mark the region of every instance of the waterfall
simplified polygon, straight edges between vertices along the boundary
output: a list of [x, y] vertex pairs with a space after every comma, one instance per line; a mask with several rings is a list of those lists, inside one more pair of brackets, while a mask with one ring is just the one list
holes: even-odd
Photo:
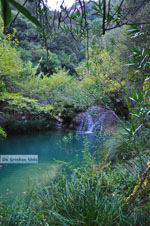
[[87, 112], [82, 114], [84, 115], [80, 117], [82, 118], [81, 119], [80, 124], [77, 130], [80, 132], [91, 133], [92, 133], [94, 126], [93, 120], [91, 115]]
[[100, 116], [95, 122], [94, 120], [89, 112], [85, 112], [85, 114], [84, 112], [82, 116], [81, 114], [81, 118], [80, 125], [79, 125], [77, 130], [81, 133], [82, 132], [86, 133], [90, 133], [98, 131], [102, 131], [103, 129], [103, 122], [105, 118], [105, 115], [107, 114], [103, 113], [102, 112], [102, 116], [101, 114]]
[[80, 113], [78, 113], [72, 121], [72, 122], [69, 128], [74, 129], [81, 133], [92, 133], [98, 131], [106, 130], [110, 130], [114, 127], [116, 123], [116, 119], [112, 113], [108, 110], [103, 107], [99, 106], [92, 106], [92, 107], [87, 110], [87, 111]]
[[106, 114], [105, 111], [104, 114], [103, 112], [101, 116], [100, 114], [100, 116], [96, 122], [95, 123], [93, 128], [93, 132], [98, 131], [102, 131], [104, 128], [104, 124], [103, 126]]

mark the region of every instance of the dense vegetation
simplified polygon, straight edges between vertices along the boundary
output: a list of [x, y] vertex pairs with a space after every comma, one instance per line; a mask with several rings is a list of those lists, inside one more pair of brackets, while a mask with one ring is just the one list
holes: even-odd
[[[50, 30], [54, 25], [59, 25], [58, 21], [51, 21], [50, 25], [47, 29], [46, 21], [40, 21], [46, 30], [42, 28], [34, 28], [30, 16], [27, 20], [23, 15], [19, 15], [12, 26], [6, 30], [6, 20], [0, 20], [0, 128], [0, 135], [3, 140], [7, 132], [32, 131], [56, 127], [60, 120], [68, 124], [76, 113], [83, 111], [94, 105], [102, 105], [112, 110], [119, 118], [120, 124], [109, 138], [105, 139], [106, 135], [98, 134], [96, 139], [100, 139], [101, 147], [97, 146], [96, 154], [91, 156], [88, 143], [85, 142], [83, 153], [84, 157], [83, 164], [74, 168], [71, 164], [64, 163], [64, 170], [55, 179], [44, 186], [36, 189], [25, 196], [18, 199], [10, 206], [0, 205], [0, 224], [5, 225], [107, 225], [150, 225], [150, 142], [150, 47], [149, 30], [150, 26], [147, 22], [149, 17], [150, 2], [134, 1], [132, 6], [130, 1], [123, 2], [120, 9], [117, 5], [118, 1], [113, 1], [114, 6], [106, 15], [102, 3], [111, 1], [100, 1], [92, 5], [87, 5], [86, 17], [81, 17], [80, 11], [73, 11], [71, 18], [73, 22], [62, 20], [62, 30]], [[35, 13], [32, 8], [27, 5], [29, 12]], [[131, 20], [126, 21], [126, 12]], [[144, 5], [137, 11], [140, 3]], [[56, 19], [62, 19], [56, 14]], [[38, 14], [43, 13], [44, 7]], [[54, 16], [54, 12], [48, 11], [50, 13]], [[16, 13], [12, 7], [12, 13]], [[68, 168], [71, 173], [68, 175]]]

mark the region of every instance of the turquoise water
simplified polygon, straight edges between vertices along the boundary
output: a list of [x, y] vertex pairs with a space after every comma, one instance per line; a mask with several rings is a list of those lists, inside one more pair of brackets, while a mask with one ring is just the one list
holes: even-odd
[[[66, 131], [58, 130], [60, 131], [55, 131], [43, 132], [34, 134], [22, 135], [13, 135], [9, 136], [6, 140], [0, 142], [0, 155], [13, 155], [17, 154], [22, 155], [38, 155], [38, 164], [0, 164], [0, 200], [6, 201], [13, 201], [18, 194], [26, 194], [27, 190], [32, 188], [34, 184], [41, 183], [47, 183], [50, 179], [55, 177], [57, 173], [60, 169], [60, 165], [55, 161], [57, 160], [74, 162], [78, 153], [80, 157], [83, 144], [83, 136], [75, 132], [71, 134]], [[93, 134], [89, 134], [85, 135], [88, 140], [92, 142], [93, 140]]]

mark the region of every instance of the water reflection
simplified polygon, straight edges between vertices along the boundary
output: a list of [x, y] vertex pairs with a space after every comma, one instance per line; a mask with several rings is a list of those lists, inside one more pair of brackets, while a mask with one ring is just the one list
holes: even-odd
[[[38, 155], [39, 163], [37, 164], [0, 164], [0, 191], [1, 199], [12, 200], [16, 197], [17, 194], [21, 193], [25, 194], [28, 188], [32, 188], [33, 184], [38, 183], [46, 183], [50, 178], [54, 178], [58, 170], [60, 170], [60, 166], [54, 160], [69, 161], [74, 161], [76, 154], [80, 155], [80, 151], [82, 150], [83, 146], [83, 135], [76, 133], [72, 133], [65, 131], [60, 130], [58, 131], [43, 132], [39, 133], [26, 135], [13, 135], [9, 136], [5, 141], [0, 143], [0, 155], [14, 154], [25, 155]], [[89, 134], [85, 137], [92, 142], [94, 138], [92, 134]]]

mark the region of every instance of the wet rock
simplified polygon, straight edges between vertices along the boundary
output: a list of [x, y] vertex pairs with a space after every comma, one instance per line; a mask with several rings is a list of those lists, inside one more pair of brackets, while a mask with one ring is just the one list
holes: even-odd
[[73, 129], [82, 132], [92, 132], [105, 130], [112, 130], [112, 129], [116, 124], [116, 119], [112, 112], [108, 110], [101, 106], [93, 106], [90, 108], [85, 112], [80, 113], [75, 116], [72, 121], [69, 127], [71, 129]]

